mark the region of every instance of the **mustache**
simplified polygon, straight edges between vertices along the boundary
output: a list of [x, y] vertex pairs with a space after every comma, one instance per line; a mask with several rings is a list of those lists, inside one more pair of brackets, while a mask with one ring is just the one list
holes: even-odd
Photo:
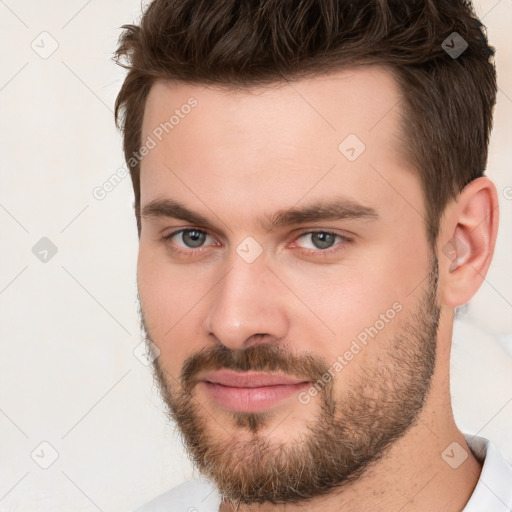
[[207, 370], [215, 370], [228, 369], [239, 372], [254, 371], [289, 374], [308, 380], [315, 381], [321, 379], [328, 369], [328, 365], [325, 360], [317, 355], [307, 353], [303, 355], [293, 355], [281, 345], [273, 343], [255, 345], [242, 349], [233, 350], [223, 345], [206, 348], [195, 354], [188, 357], [184, 362], [180, 376], [182, 385], [184, 390], [190, 392], [198, 381], [197, 376], [199, 372]]

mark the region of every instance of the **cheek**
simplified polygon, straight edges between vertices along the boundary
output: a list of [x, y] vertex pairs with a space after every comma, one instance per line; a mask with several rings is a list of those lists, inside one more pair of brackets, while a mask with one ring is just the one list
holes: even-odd
[[191, 352], [192, 347], [190, 340], [200, 340], [197, 330], [197, 312], [195, 307], [206, 290], [200, 289], [191, 282], [192, 275], [186, 274], [176, 266], [165, 264], [155, 256], [155, 251], [146, 250], [141, 244], [137, 267], [137, 282], [141, 305], [144, 311], [145, 320], [151, 340], [160, 349], [160, 360], [164, 368], [176, 377], [180, 374], [183, 361]]
[[351, 262], [347, 265], [333, 267], [321, 270], [312, 267], [301, 272], [289, 273], [283, 280], [293, 283], [293, 289], [302, 302], [293, 308], [296, 315], [295, 320], [299, 320], [300, 316], [311, 325], [316, 325], [322, 332], [326, 339], [346, 340], [355, 334], [369, 322], [373, 322], [379, 314], [385, 312], [398, 299], [394, 280], [390, 277], [391, 273], [385, 268], [386, 264], [381, 256], [380, 265], [376, 265], [371, 262], [365, 262], [361, 259], [357, 262]]
[[[161, 336], [163, 328], [165, 333], [179, 321], [198, 299], [203, 288], [204, 280], [199, 277], [198, 273], [192, 271], [188, 268], [170, 264], [160, 247], [154, 247], [147, 244], [141, 243], [139, 250], [137, 266], [137, 281], [139, 293], [144, 306], [151, 318], [154, 329], [158, 329], [158, 335]], [[152, 333], [156, 336], [156, 332]]]
[[414, 307], [423, 290], [423, 286], [418, 286], [426, 276], [428, 271], [427, 249], [421, 245], [406, 245], [403, 240], [394, 244], [386, 244], [358, 256], [357, 260], [346, 261], [347, 265], [330, 268], [314, 275], [303, 272], [288, 276], [292, 283], [295, 279], [294, 291], [312, 311], [306, 311], [305, 307], [299, 307], [295, 312], [295, 323], [301, 325], [302, 339], [311, 346], [306, 348], [322, 355], [330, 365], [349, 351], [345, 360], [357, 360], [356, 364], [350, 364], [350, 373], [365, 363], [366, 358], [377, 356], [387, 349], [390, 342], [401, 330], [408, 310]]

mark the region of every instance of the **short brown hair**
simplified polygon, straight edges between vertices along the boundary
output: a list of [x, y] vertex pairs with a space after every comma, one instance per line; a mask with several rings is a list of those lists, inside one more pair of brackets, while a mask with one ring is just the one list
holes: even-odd
[[[484, 26], [477, 17], [470, 1], [456, 0], [244, 0], [153, 0], [143, 13], [140, 25], [123, 25], [114, 61], [129, 70], [115, 103], [115, 125], [122, 130], [124, 154], [129, 167], [135, 195], [134, 207], [140, 237], [140, 161], [131, 157], [141, 147], [141, 129], [146, 99], [154, 80], [166, 79], [195, 84], [248, 88], [278, 82], [317, 76], [345, 68], [367, 64], [380, 64], [391, 71], [403, 95], [400, 136], [403, 154], [419, 177], [423, 189], [426, 212], [426, 229], [429, 241], [435, 247], [441, 216], [447, 204], [471, 181], [484, 174], [497, 89], [493, 47], [488, 44]], [[455, 57], [446, 51], [445, 39], [453, 48], [453, 31], [468, 45], [461, 55]]]

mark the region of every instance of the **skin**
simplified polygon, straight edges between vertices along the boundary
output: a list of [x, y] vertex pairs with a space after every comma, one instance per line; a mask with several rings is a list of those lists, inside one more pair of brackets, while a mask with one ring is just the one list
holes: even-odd
[[[401, 335], [421, 303], [432, 262], [424, 224], [424, 207], [420, 182], [398, 149], [400, 91], [390, 74], [377, 66], [343, 71], [251, 92], [164, 82], [154, 84], [148, 97], [143, 121], [142, 140], [193, 96], [199, 104], [143, 158], [141, 174], [141, 208], [155, 199], [174, 198], [210, 220], [214, 230], [173, 218], [142, 217], [137, 276], [145, 332], [161, 353], [157, 361], [167, 403], [178, 392], [183, 364], [202, 350], [223, 347], [235, 351], [264, 344], [280, 345], [294, 359], [310, 353], [329, 366], [350, 348], [351, 341], [397, 301], [404, 309], [337, 374], [330, 388], [335, 400], [342, 399], [346, 390], [379, 361], [388, 361], [392, 341]], [[470, 183], [447, 208], [442, 218], [435, 253], [438, 263], [437, 304], [439, 308], [436, 361], [429, 392], [415, 423], [359, 477], [328, 493], [300, 502], [241, 505], [243, 511], [413, 511], [460, 511], [469, 500], [482, 470], [454, 421], [450, 400], [449, 364], [454, 308], [469, 301], [482, 283], [492, 259], [498, 226], [498, 200], [494, 184], [485, 176]], [[256, 432], [220, 408], [197, 385], [193, 399], [210, 443], [228, 447], [236, 438], [239, 460], [250, 461], [250, 443], [258, 435], [272, 446], [295, 444], [321, 412], [322, 394], [304, 405], [295, 398], [284, 400], [262, 419]], [[312, 222], [266, 231], [257, 222], [260, 216], [336, 194], [376, 209], [380, 219], [352, 219]], [[188, 250], [180, 235], [164, 242], [162, 237], [182, 228], [203, 229], [209, 233], [200, 255], [177, 255], [170, 246]], [[340, 250], [323, 257], [307, 232], [330, 231], [353, 238], [353, 243], [334, 242]], [[350, 161], [337, 149], [341, 141], [351, 132], [364, 142], [366, 149], [355, 161]], [[468, 458], [453, 470], [440, 455], [454, 441], [468, 453]], [[237, 246], [250, 235], [264, 251], [250, 264], [236, 252]], [[455, 237], [464, 248], [456, 265], [454, 251], [446, 248]], [[235, 504], [224, 501], [219, 512], [236, 510]], [[393, 389], [402, 381], [398, 371]]]

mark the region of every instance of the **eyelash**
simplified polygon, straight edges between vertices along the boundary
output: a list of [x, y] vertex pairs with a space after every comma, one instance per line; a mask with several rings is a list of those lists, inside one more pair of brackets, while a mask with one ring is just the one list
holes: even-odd
[[[330, 248], [324, 249], [303, 249], [302, 252], [309, 256], [311, 255], [320, 256], [329, 256], [342, 250], [346, 244], [351, 244], [352, 239], [334, 232], [323, 230], [318, 230], [314, 231], [307, 231], [300, 234], [296, 237], [294, 241], [300, 239], [306, 235], [322, 233], [323, 234], [332, 235], [340, 239], [340, 243]], [[183, 255], [198, 255], [206, 251], [203, 247], [195, 249], [189, 249], [187, 250], [168, 244], [173, 237], [181, 233], [195, 231], [209, 235], [207, 231], [195, 228], [182, 228], [184, 229], [177, 230], [163, 237], [162, 236], [162, 241], [167, 244], [169, 249], [174, 252]]]

